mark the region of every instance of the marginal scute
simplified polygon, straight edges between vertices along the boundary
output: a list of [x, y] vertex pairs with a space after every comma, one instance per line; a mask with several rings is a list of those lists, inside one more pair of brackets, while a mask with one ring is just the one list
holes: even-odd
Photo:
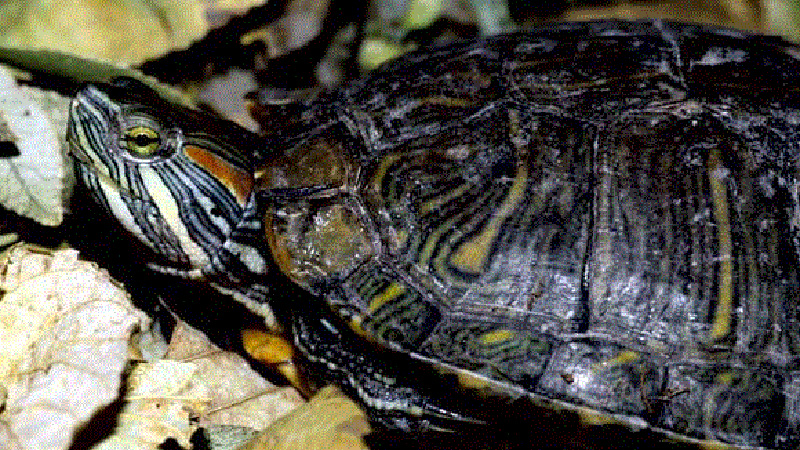
[[[554, 349], [552, 357], [537, 387], [537, 391], [549, 397], [556, 398], [602, 410], [608, 410], [641, 417], [651, 414], [652, 405], [661, 394], [661, 382], [664, 376], [664, 370], [656, 364], [656, 360], [649, 355], [645, 358], [630, 358], [631, 354], [629, 350], [621, 346], [601, 341], [589, 341], [565, 343]], [[570, 375], [565, 379], [564, 374]]]
[[489, 383], [486, 378], [477, 376], [469, 372], [461, 371], [457, 373], [459, 384], [466, 389], [484, 389], [488, 387]]
[[[664, 101], [677, 100], [676, 94], [680, 91], [680, 76], [676, 69], [678, 62], [672, 44], [656, 36], [644, 36], [633, 34], [594, 38], [590, 40], [555, 40], [539, 39], [543, 45], [518, 45], [506, 66], [513, 92], [528, 101], [553, 108], [554, 112], [565, 106], [571, 109], [586, 108], [587, 113], [604, 103], [619, 102], [622, 108], [622, 103]], [[612, 53], [614, 58], [602, 57]], [[568, 68], [580, 68], [576, 70], [564, 70]], [[675, 86], [674, 90], [664, 87]]]
[[666, 403], [660, 420], [662, 426], [692, 436], [708, 438], [741, 445], [762, 441], [776, 434], [781, 424], [772, 419], [783, 415], [785, 400], [777, 388], [783, 380], [779, 374], [769, 367], [757, 365], [746, 368], [727, 367], [711, 364], [682, 363], [673, 367], [666, 390], [673, 394]]
[[440, 307], [432, 301], [424, 288], [408, 283], [393, 267], [385, 266], [374, 260], [362, 264], [345, 279], [342, 287], [327, 294], [328, 300], [346, 315], [356, 315], [361, 317], [361, 326], [370, 334], [385, 343], [407, 351], [416, 348], [428, 338], [441, 319]]

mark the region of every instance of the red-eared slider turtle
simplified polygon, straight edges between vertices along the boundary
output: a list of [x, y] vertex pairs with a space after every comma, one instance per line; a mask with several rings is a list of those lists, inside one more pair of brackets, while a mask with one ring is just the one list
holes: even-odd
[[[382, 355], [406, 354], [405, 359], [483, 379], [486, 389], [557, 408], [582, 409], [675, 436], [773, 448], [800, 446], [800, 322], [797, 315], [800, 296], [800, 48], [778, 39], [711, 27], [654, 21], [630, 22], [603, 21], [555, 25], [525, 33], [493, 37], [416, 52], [390, 63], [369, 76], [294, 109], [296, 114], [271, 124], [266, 137], [257, 138], [229, 123], [168, 104], [130, 80], [82, 89], [72, 104], [68, 137], [83, 182], [118, 220], [162, 258], [160, 270], [207, 280], [286, 328], [303, 355], [389, 426], [430, 426], [438, 419], [470, 422], [472, 418], [417, 383], [417, 374], [381, 360]], [[371, 349], [371, 340], [390, 350]]]

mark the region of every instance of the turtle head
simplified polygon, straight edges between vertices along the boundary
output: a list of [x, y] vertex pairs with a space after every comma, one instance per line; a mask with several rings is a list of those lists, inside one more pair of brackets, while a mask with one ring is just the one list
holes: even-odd
[[254, 174], [250, 155], [257, 137], [238, 126], [205, 113], [178, 106], [160, 98], [154, 91], [139, 81], [125, 78], [109, 84], [88, 85], [80, 91], [70, 105], [67, 139], [79, 179], [106, 210], [130, 232], [153, 250], [170, 271], [195, 275], [225, 272], [231, 260], [250, 258], [245, 264], [263, 270], [264, 262], [260, 255], [243, 255], [243, 246], [231, 240], [248, 224], [257, 233], [255, 206], [253, 198]]

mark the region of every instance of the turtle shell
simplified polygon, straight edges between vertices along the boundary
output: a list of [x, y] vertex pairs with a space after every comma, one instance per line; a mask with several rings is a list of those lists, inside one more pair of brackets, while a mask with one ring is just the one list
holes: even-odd
[[274, 259], [292, 280], [322, 297], [351, 327], [383, 344], [419, 358], [463, 369], [529, 395], [629, 418], [676, 434], [749, 446], [793, 448], [800, 444], [800, 323], [798, 319], [800, 250], [800, 49], [780, 39], [703, 26], [655, 21], [631, 22], [603, 21], [557, 25], [526, 33], [500, 36], [413, 53], [311, 104], [293, 124], [273, 127], [270, 161], [261, 169], [260, 184], [270, 196], [265, 225]]

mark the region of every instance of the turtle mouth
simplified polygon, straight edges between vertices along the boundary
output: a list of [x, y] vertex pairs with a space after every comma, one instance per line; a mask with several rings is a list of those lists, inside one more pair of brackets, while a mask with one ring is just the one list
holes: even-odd
[[[109, 187], [118, 193], [120, 197], [126, 197], [134, 200], [149, 208], [153, 209], [157, 208], [154, 202], [147, 200], [124, 186], [102, 170], [93, 162], [87, 159], [83, 159], [80, 156], [73, 154], [75, 159], [77, 172], [87, 186], [100, 186], [104, 185]], [[102, 197], [102, 195], [93, 188], [90, 189], [95, 197]], [[84, 154], [85, 158], [89, 157]]]

